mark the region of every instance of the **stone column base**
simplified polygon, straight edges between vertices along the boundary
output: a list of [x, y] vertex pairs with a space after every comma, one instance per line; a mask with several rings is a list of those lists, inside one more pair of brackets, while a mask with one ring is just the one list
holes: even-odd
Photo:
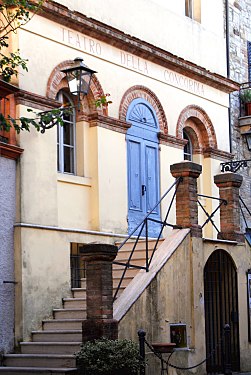
[[241, 243], [245, 242], [245, 238], [244, 234], [240, 232], [233, 231], [231, 232], [219, 232], [217, 238], [220, 239], [232, 241], [241, 242]]
[[114, 340], [118, 339], [118, 321], [114, 319], [86, 319], [82, 324], [82, 330], [83, 334], [82, 337], [82, 341], [85, 342], [97, 339], [100, 339], [101, 337], [105, 337], [105, 338]]

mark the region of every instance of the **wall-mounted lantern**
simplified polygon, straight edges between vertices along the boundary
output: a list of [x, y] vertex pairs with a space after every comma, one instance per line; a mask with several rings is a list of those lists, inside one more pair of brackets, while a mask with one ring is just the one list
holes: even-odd
[[83, 59], [79, 57], [78, 57], [74, 59], [74, 64], [69, 68], [61, 70], [66, 74], [66, 75], [70, 92], [71, 92], [71, 94], [78, 97], [78, 105], [80, 104], [81, 96], [84, 96], [88, 94], [90, 86], [91, 79], [93, 74], [97, 72], [89, 68], [83, 63]]
[[250, 130], [244, 133], [241, 134], [244, 135], [247, 143], [248, 150], [251, 151], [251, 129], [248, 129]]

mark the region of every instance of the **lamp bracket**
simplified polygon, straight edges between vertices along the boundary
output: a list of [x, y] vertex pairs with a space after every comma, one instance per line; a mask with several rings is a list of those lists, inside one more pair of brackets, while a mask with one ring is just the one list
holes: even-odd
[[231, 172], [236, 173], [240, 168], [244, 168], [248, 167], [247, 161], [248, 163], [249, 161], [250, 163], [251, 159], [244, 159], [246, 160], [241, 160], [231, 161], [223, 163], [219, 163], [221, 164], [221, 172]]

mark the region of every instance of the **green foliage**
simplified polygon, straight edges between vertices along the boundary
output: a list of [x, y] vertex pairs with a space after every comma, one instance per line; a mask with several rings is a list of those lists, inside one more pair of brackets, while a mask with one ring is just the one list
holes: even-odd
[[73, 108], [69, 107], [70, 108], [64, 108], [54, 109], [49, 111], [37, 113], [31, 109], [27, 109], [27, 111], [32, 113], [34, 116], [33, 118], [21, 117], [19, 119], [15, 119], [9, 116], [8, 116], [7, 120], [0, 112], [0, 130], [9, 131], [12, 125], [15, 130], [18, 134], [23, 130], [30, 131], [30, 127], [33, 126], [39, 132], [44, 133], [48, 129], [52, 128], [55, 125], [64, 125], [63, 116], [64, 115], [72, 114]]
[[94, 104], [96, 108], [98, 108], [107, 107], [110, 103], [111, 105], [112, 101], [106, 99], [111, 95], [108, 93], [104, 94], [104, 95], [101, 93], [99, 93], [99, 95], [97, 99], [95, 100]]
[[246, 89], [242, 91], [240, 95], [241, 99], [244, 103], [250, 103], [251, 101], [251, 89]]
[[[7, 49], [9, 46], [9, 39], [10, 33], [16, 33], [19, 28], [29, 22], [32, 17], [31, 13], [36, 14], [45, 0], [39, 0], [35, 6], [31, 0], [1, 0], [0, 3], [0, 74], [2, 79], [7, 82], [10, 82], [12, 77], [18, 75], [18, 69], [21, 68], [25, 71], [28, 71], [27, 64], [28, 60], [21, 57], [19, 49], [15, 52], [8, 52]], [[28, 112], [32, 112], [34, 118], [22, 117], [15, 119], [9, 116], [7, 118], [0, 112], [0, 130], [9, 131], [12, 125], [17, 133], [19, 133], [24, 130], [29, 131], [32, 125], [38, 131], [44, 133], [46, 129], [48, 129], [57, 124], [63, 125], [62, 115], [64, 111], [72, 111], [68, 109], [53, 109], [52, 111], [37, 113], [32, 110], [28, 110]]]
[[0, 52], [0, 74], [3, 80], [9, 83], [13, 75], [17, 76], [18, 72], [18, 67], [21, 67], [22, 69], [27, 71], [27, 60], [22, 58], [20, 55], [19, 50], [7, 54], [7, 52], [2, 52], [2, 48], [7, 48], [9, 45], [9, 34], [13, 32], [16, 33], [19, 28], [27, 23], [31, 19], [30, 12], [36, 13], [39, 9], [44, 0], [40, 0], [37, 5], [32, 4], [31, 1], [25, 0], [2, 0], [0, 6]]
[[78, 368], [80, 369], [80, 373], [84, 375], [131, 375], [138, 374], [141, 366], [143, 366], [143, 361], [139, 354], [139, 349], [137, 344], [133, 341], [124, 339], [122, 340], [109, 340], [105, 338], [103, 338], [96, 340], [87, 342], [81, 346], [81, 350], [75, 354]]

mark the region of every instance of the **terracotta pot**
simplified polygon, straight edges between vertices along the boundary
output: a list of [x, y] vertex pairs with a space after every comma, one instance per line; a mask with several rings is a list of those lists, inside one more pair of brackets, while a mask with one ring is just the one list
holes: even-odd
[[245, 102], [245, 110], [246, 116], [251, 116], [251, 102], [247, 102], [246, 104]]

